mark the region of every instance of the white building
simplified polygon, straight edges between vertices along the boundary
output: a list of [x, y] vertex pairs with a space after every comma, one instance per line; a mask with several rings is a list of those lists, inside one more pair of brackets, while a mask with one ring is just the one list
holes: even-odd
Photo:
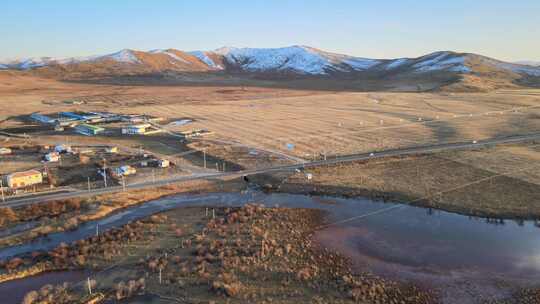
[[72, 148], [70, 146], [66, 145], [58, 145], [56, 146], [55, 147], [55, 152], [60, 153], [70, 153], [72, 152]]
[[7, 185], [8, 187], [13, 189], [22, 188], [42, 183], [43, 181], [42, 172], [35, 170], [28, 170], [30, 171], [17, 172], [10, 174], [6, 177]]
[[13, 153], [11, 152], [13, 151], [9, 148], [0, 148], [0, 155], [5, 155]]
[[49, 152], [51, 153], [47, 153], [44, 158], [45, 158], [45, 161], [50, 162], [58, 162], [60, 159], [60, 154], [57, 152]]
[[131, 175], [136, 173], [136, 169], [133, 167], [126, 165], [114, 169], [114, 171], [115, 175], [120, 176], [126, 176]]
[[110, 146], [112, 147], [107, 147], [105, 151], [107, 152], [105, 153], [118, 153], [118, 147], [114, 146]]
[[147, 133], [147, 129], [148, 129], [152, 126], [149, 124], [136, 124], [138, 125], [133, 125], [127, 126], [122, 128], [122, 134], [135, 135], [143, 135]]
[[162, 160], [158, 160], [157, 165], [158, 163], [158, 167], [162, 168], [166, 168], [170, 166], [170, 161], [165, 159], [160, 159]]

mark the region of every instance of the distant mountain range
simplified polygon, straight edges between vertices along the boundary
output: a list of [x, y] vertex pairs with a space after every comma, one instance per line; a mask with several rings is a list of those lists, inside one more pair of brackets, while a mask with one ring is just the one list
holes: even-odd
[[138, 77], [150, 77], [179, 81], [190, 81], [196, 75], [198, 81], [208, 81], [205, 76], [211, 75], [212, 81], [233, 77], [240, 79], [292, 80], [306, 84], [306, 80], [311, 80], [315, 83], [334, 82], [344, 83], [348, 86], [369, 89], [368, 83], [378, 89], [429, 90], [443, 87], [461, 90], [480, 90], [504, 87], [527, 86], [537, 86], [540, 81], [540, 67], [531, 62], [510, 63], [475, 54], [442, 51], [415, 58], [381, 59], [371, 59], [327, 52], [307, 46], [293, 46], [281, 48], [242, 48], [226, 47], [211, 51], [198, 51], [186, 52], [174, 49], [154, 50], [146, 52], [126, 49], [111, 54], [85, 57], [63, 58], [40, 57], [0, 62], [0, 69], [21, 71], [47, 77], [53, 77], [65, 80], [118, 80], [129, 76], [133, 82]]
[[518, 61], [520, 62], [515, 62], [516, 64], [527, 65], [536, 67], [540, 67], [540, 61]]

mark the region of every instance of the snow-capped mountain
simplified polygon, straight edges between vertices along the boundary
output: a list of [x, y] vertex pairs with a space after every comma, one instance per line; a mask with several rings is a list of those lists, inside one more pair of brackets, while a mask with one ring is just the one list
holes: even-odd
[[222, 70], [223, 68], [223, 66], [215, 62], [214, 61], [207, 52], [201, 51], [192, 51], [188, 53], [196, 57], [202, 62], [208, 66], [215, 69], [219, 69]]
[[379, 63], [380, 61], [324, 52], [311, 48], [303, 46], [292, 46], [292, 47], [265, 49], [241, 48], [229, 48], [217, 50], [216, 53], [223, 56], [227, 66], [232, 67], [237, 70], [241, 70], [249, 72], [289, 72], [301, 74], [316, 75], [324, 75], [331, 71], [346, 71], [365, 70]]
[[126, 49], [110, 54], [85, 57], [59, 58], [44, 57], [15, 60], [0, 62], [0, 68], [9, 69], [27, 70], [55, 65], [73, 65], [83, 63], [100, 63], [109, 61], [122, 64], [139, 65], [157, 65], [151, 61], [165, 60], [162, 56], [166, 57], [168, 65], [185, 66], [197, 62], [208, 70], [222, 70], [238, 72], [261, 73], [284, 73], [304, 75], [316, 75], [325, 76], [338, 73], [381, 72], [389, 73], [394, 72], [425, 73], [441, 72], [470, 73], [474, 72], [470, 64], [471, 58], [480, 58], [483, 63], [499, 69], [508, 70], [515, 73], [540, 76], [540, 69], [531, 65], [517, 64], [504, 62], [478, 55], [449, 52], [438, 52], [415, 58], [381, 59], [371, 59], [327, 52], [306, 46], [292, 46], [280, 48], [242, 48], [226, 47], [211, 51], [200, 51], [184, 52], [173, 49], [161, 50], [161, 49], [145, 52]]
[[131, 77], [139, 75], [160, 75], [174, 79], [187, 79], [188, 74], [202, 77], [207, 74], [215, 75], [214, 80], [226, 74], [236, 77], [257, 77], [285, 79], [290, 76], [296, 78], [345, 79], [343, 80], [369, 79], [380, 82], [408, 79], [408, 86], [415, 86], [414, 81], [421, 79], [435, 80], [445, 85], [465, 78], [488, 79], [490, 84], [520, 85], [524, 83], [539, 82], [540, 68], [530, 65], [510, 63], [475, 54], [441, 51], [414, 58], [380, 59], [371, 59], [328, 52], [305, 46], [292, 46], [279, 48], [244, 48], [226, 47], [210, 51], [197, 51], [185, 52], [174, 49], [159, 49], [146, 52], [126, 49], [110, 54], [85, 57], [61, 58], [42, 57], [0, 62], [0, 69], [7, 69], [27, 71], [48, 77], [56, 77], [64, 79], [105, 78], [127, 75]]
[[27, 70], [56, 64], [59, 65], [75, 64], [85, 62], [96, 62], [109, 59], [114, 61], [128, 63], [140, 63], [132, 50], [125, 49], [111, 54], [83, 57], [70, 57], [64, 58], [44, 57], [28, 58], [9, 60], [0, 63], [0, 65], [10, 69]]
[[325, 76], [343, 73], [374, 73], [381, 74], [410, 73], [415, 74], [443, 72], [447, 73], [466, 74], [475, 72], [472, 63], [480, 58], [486, 64], [493, 68], [530, 76], [539, 76], [540, 68], [508, 63], [475, 54], [458, 53], [447, 51], [437, 52], [416, 58], [380, 59], [372, 59], [332, 53], [305, 46], [294, 46], [282, 48], [265, 48], [261, 49], [247, 48], [222, 48], [212, 52], [191, 52], [210, 66], [222, 68], [222, 64], [217, 64], [208, 56], [221, 57], [225, 70], [240, 71], [255, 73], [290, 73], [304, 75], [314, 75]]

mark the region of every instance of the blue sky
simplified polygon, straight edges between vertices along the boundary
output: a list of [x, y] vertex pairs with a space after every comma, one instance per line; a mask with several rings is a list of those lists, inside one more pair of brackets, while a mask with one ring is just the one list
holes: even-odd
[[154, 0], [91, 0], [86, 1], [60, 0], [18, 0], [0, 3], [0, 59], [34, 56], [79, 56], [109, 53], [125, 48], [144, 50], [160, 48], [175, 48], [183, 50], [214, 49], [223, 46], [252, 47], [275, 47], [300, 44], [353, 55], [376, 58], [412, 57], [439, 50], [453, 50], [479, 53], [505, 60], [540, 60], [540, 0], [476, 0], [418, 1], [308, 0]]

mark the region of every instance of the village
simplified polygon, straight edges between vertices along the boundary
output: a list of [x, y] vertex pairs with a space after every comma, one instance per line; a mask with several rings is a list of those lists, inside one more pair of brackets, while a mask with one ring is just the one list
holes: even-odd
[[210, 134], [208, 130], [193, 130], [171, 133], [158, 124], [163, 118], [133, 114], [119, 114], [104, 112], [59, 112], [46, 115], [39, 113], [32, 113], [25, 118], [25, 125], [37, 125], [40, 131], [44, 130], [50, 134], [59, 135], [62, 141], [49, 144], [32, 144], [27, 142], [31, 137], [31, 133], [15, 134], [4, 131], [2, 135], [9, 139], [12, 138], [22, 140], [25, 144], [13, 144], [13, 141], [6, 141], [0, 147], [0, 161], [5, 164], [10, 163], [34, 164], [33, 168], [22, 168], [16, 167], [12, 169], [8, 166], [0, 170], [0, 184], [1, 200], [5, 201], [14, 196], [29, 195], [37, 193], [67, 191], [86, 189], [87, 190], [153, 180], [157, 177], [185, 175], [190, 173], [176, 165], [177, 159], [156, 155], [141, 148], [137, 149], [110, 143], [82, 143], [68, 142], [69, 135], [89, 137], [111, 138], [152, 136], [159, 134], [181, 141]]

